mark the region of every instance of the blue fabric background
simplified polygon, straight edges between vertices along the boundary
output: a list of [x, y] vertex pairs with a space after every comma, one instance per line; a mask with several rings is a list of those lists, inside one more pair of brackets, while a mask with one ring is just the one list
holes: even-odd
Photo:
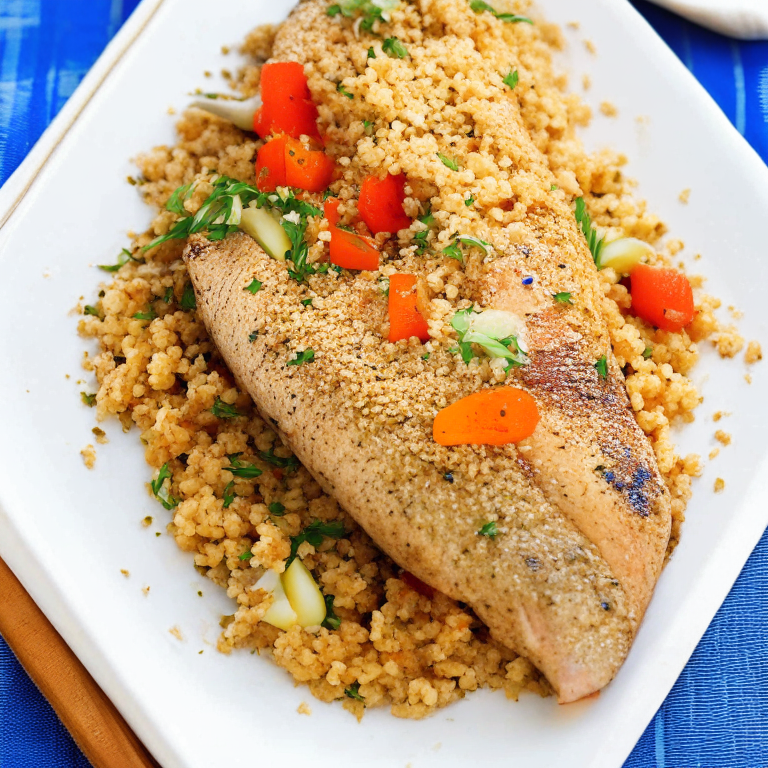
[[[768, 539], [765, 535], [674, 688], [627, 761], [625, 768], [768, 768]], [[112, 37], [137, 4], [138, 0], [0, 0], [0, 184], [12, 173]], [[738, 43], [703, 30], [640, 0], [634, 3], [713, 96], [746, 139], [768, 161], [768, 43]], [[0, 637], [0, 768], [88, 768], [88, 764]]]

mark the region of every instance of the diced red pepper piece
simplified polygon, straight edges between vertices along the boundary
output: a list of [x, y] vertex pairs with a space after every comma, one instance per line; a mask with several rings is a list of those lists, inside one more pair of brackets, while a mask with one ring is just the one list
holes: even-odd
[[297, 139], [285, 138], [285, 164], [286, 182], [288, 186], [305, 190], [309, 192], [321, 192], [325, 190], [332, 179], [335, 166], [334, 160], [321, 150], [309, 150]]
[[255, 114], [254, 129], [260, 136], [265, 137], [270, 133], [283, 133], [297, 139], [303, 135], [319, 139], [320, 137], [316, 122], [318, 115], [317, 109], [312, 100], [303, 66], [297, 62], [274, 62], [263, 65], [261, 72], [261, 94], [263, 107]]
[[692, 322], [695, 315], [693, 293], [690, 283], [684, 274], [671, 269], [638, 264], [631, 273], [631, 287], [632, 309], [635, 314], [649, 323], [663, 330], [677, 332]]
[[362, 219], [374, 234], [385, 232], [395, 233], [410, 226], [411, 220], [403, 211], [405, 177], [402, 173], [396, 176], [387, 173], [384, 178], [378, 178], [374, 176], [368, 176], [362, 184], [358, 206], [358, 210]]
[[330, 227], [335, 227], [338, 223], [340, 216], [338, 212], [340, 201], [338, 198], [328, 198], [324, 204], [324, 217], [328, 220]]
[[349, 269], [373, 271], [379, 269], [379, 258], [380, 254], [373, 240], [367, 237], [332, 226], [331, 231], [330, 254], [331, 263]]
[[270, 140], [259, 149], [256, 162], [256, 185], [260, 192], [274, 192], [277, 186], [287, 186], [286, 171], [286, 137], [282, 135]]
[[393, 342], [415, 336], [425, 343], [429, 338], [429, 331], [427, 323], [417, 309], [416, 276], [408, 274], [392, 274], [389, 279], [389, 286], [388, 305], [390, 326], [389, 335], [389, 341]]

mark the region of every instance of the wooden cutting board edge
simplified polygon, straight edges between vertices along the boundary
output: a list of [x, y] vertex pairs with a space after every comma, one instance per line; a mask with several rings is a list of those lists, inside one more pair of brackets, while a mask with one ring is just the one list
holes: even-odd
[[0, 558], [0, 632], [27, 673], [50, 704], [94, 768], [162, 768], [137, 737], [115, 707], [34, 602], [4, 561]]

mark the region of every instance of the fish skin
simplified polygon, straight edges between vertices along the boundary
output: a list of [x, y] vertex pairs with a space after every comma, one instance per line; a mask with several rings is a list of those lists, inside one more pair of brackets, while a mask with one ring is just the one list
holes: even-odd
[[[377, 317], [357, 314], [369, 302], [376, 285], [371, 275], [346, 276], [315, 312], [323, 315], [302, 338], [315, 352], [315, 362], [299, 366], [286, 366], [292, 355], [285, 342], [293, 327], [290, 315], [301, 310], [302, 288], [287, 278], [284, 265], [269, 258], [251, 238], [238, 233], [216, 244], [195, 235], [184, 254], [196, 293], [199, 313], [240, 386], [250, 393], [261, 413], [271, 422], [308, 470], [395, 562], [435, 588], [472, 607], [497, 640], [525, 655], [545, 674], [563, 702], [578, 700], [609, 683], [627, 654], [639, 619], [626, 588], [600, 553], [600, 542], [594, 544], [556, 504], [560, 497], [541, 491], [548, 467], [540, 468], [519, 447], [540, 451], [535, 435], [519, 446], [434, 448], [426, 460], [418, 454], [432, 442], [428, 423], [398, 422], [386, 430], [376, 429], [348, 404], [356, 380], [341, 375], [328, 358], [355, 360], [379, 335]], [[455, 473], [456, 459], [480, 453], [490, 465], [486, 474], [473, 479]], [[498, 510], [501, 534], [494, 542], [476, 535], [480, 522], [491, 507]], [[436, 401], [425, 409], [434, 415], [444, 394], [440, 376], [418, 384], [426, 399]], [[255, 296], [242, 289], [257, 274], [263, 286]], [[247, 339], [256, 317], [264, 329], [252, 343]], [[605, 496], [611, 496], [613, 513], [620, 495], [606, 484]], [[648, 520], [625, 510], [621, 521]], [[443, 474], [453, 469], [456, 480], [447, 484]], [[547, 427], [547, 406], [543, 407], [542, 425], [536, 433]], [[414, 432], [424, 442], [414, 447]], [[546, 386], [534, 381], [531, 391]]]

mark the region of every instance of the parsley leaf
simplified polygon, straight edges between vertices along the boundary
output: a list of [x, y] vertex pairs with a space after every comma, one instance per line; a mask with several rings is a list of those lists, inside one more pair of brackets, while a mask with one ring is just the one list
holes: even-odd
[[608, 370], [607, 359], [606, 355], [602, 355], [599, 359], [594, 365], [594, 366], [597, 371], [600, 378], [607, 381], [608, 374]]
[[305, 363], [309, 363], [314, 361], [314, 351], [311, 349], [305, 349], [304, 351], [298, 352], [296, 358], [288, 361], [286, 364], [290, 366], [296, 366], [301, 365]]
[[179, 500], [172, 496], [169, 491], [170, 485], [166, 488], [165, 481], [173, 478], [167, 462], [161, 468], [157, 477], [150, 484], [151, 489], [156, 498], [161, 502], [165, 509], [170, 510], [175, 508], [179, 504]]
[[237, 409], [234, 405], [231, 405], [222, 401], [220, 397], [217, 397], [213, 406], [210, 410], [217, 418], [228, 419], [233, 419], [243, 415]]
[[83, 391], [80, 394], [83, 404], [89, 407], [93, 407], [96, 403], [96, 393], [91, 394]]
[[250, 333], [248, 337], [249, 343], [254, 343], [256, 340], [258, 336], [258, 331], [255, 330]]
[[455, 241], [441, 251], [441, 252], [449, 258], [455, 259], [463, 263], [463, 255], [459, 246], [457, 242]]
[[512, 23], [524, 22], [531, 24], [533, 23], [531, 19], [527, 17], [512, 13], [498, 13], [493, 7], [483, 0], [471, 0], [470, 7], [475, 13], [480, 13], [486, 11], [490, 12], [498, 19], [505, 22]]
[[321, 625], [327, 629], [336, 630], [340, 627], [341, 619], [335, 614], [334, 607], [334, 596], [329, 594], [325, 594], [323, 595], [326, 606], [326, 616]]
[[491, 247], [489, 243], [478, 238], [470, 236], [458, 234], [454, 236], [454, 241], [448, 246], [442, 250], [442, 253], [449, 257], [457, 260], [463, 263], [464, 260], [460, 245], [464, 245], [468, 247], [475, 247], [480, 248], [487, 256], [489, 247]]
[[285, 512], [285, 507], [282, 503], [278, 502], [273, 502], [268, 505], [269, 511], [271, 515], [278, 517], [284, 516]]
[[[376, 56], [375, 51], [373, 47], [369, 47], [367, 54], [367, 59], [376, 59]], [[369, 121], [363, 121], [367, 123]]]
[[329, 17], [333, 17], [341, 13], [341, 8], [339, 4], [334, 4], [327, 7], [326, 13]]
[[569, 305], [573, 305], [572, 296], [571, 292], [560, 292], [552, 295], [557, 302]]
[[230, 465], [224, 468], [232, 473], [233, 476], [248, 479], [256, 478], [263, 474], [263, 471], [250, 462], [239, 460], [239, 454], [232, 454], [230, 457]]
[[458, 349], [465, 363], [469, 364], [475, 355], [471, 344], [476, 344], [481, 347], [486, 355], [492, 358], [500, 358], [507, 361], [506, 370], [525, 365], [529, 362], [528, 355], [520, 346], [515, 336], [499, 339], [472, 329], [472, 315], [476, 314], [471, 306], [469, 309], [456, 311], [451, 321], [451, 325], [459, 337]]
[[359, 701], [365, 704], [365, 699], [359, 692], [360, 682], [356, 682], [344, 690], [344, 694], [348, 697]]
[[519, 75], [517, 70], [511, 71], [503, 78], [504, 85], [505, 83], [510, 89], [514, 90], [517, 85], [519, 81]]
[[261, 288], [263, 283], [254, 278], [244, 289], [252, 294], [256, 294]]
[[354, 95], [341, 83], [337, 83], [336, 91], [350, 99], [354, 99]]
[[139, 312], [135, 313], [132, 317], [139, 320], [146, 321], [151, 321], [157, 318], [157, 315], [153, 307], [150, 306], [146, 312]]
[[449, 158], [443, 154], [438, 152], [437, 156], [446, 167], [453, 171], [458, 171], [459, 167], [457, 161], [453, 159]]
[[307, 306], [312, 306], [313, 304], [313, 298], [309, 297], [311, 298], [303, 299], [301, 302], [302, 305]]
[[163, 302], [169, 305], [172, 303], [174, 296], [174, 290], [173, 286], [169, 286], [166, 290], [162, 298]]
[[605, 243], [605, 237], [599, 237], [596, 230], [593, 226], [584, 201], [583, 196], [576, 199], [575, 213], [574, 214], [577, 222], [581, 228], [593, 257], [596, 267], [600, 270], [600, 256]]
[[646, 360], [651, 358], [653, 353], [653, 349], [650, 345], [644, 349], [644, 350], [642, 354], [644, 359], [646, 359]]
[[421, 256], [428, 248], [428, 239], [430, 231], [430, 227], [435, 223], [435, 219], [431, 212], [431, 210], [428, 206], [425, 214], [421, 217], [419, 217], [418, 221], [425, 225], [428, 229], [421, 230], [413, 235], [412, 242], [417, 245], [416, 254]]
[[402, 59], [408, 57], [409, 55], [408, 51], [404, 44], [396, 37], [392, 37], [385, 39], [382, 45], [382, 50], [391, 58], [395, 58]]
[[225, 509], [229, 508], [229, 507], [236, 497], [236, 494], [232, 490], [234, 484], [234, 480], [231, 480], [225, 487], [223, 494], [223, 508]]
[[186, 282], [180, 302], [180, 308], [186, 311], [194, 311], [197, 307], [195, 293], [191, 282]]
[[305, 541], [316, 547], [320, 546], [324, 538], [332, 538], [339, 539], [346, 535], [343, 522], [337, 521], [325, 523], [319, 520], [315, 520], [295, 536], [291, 537], [291, 550], [290, 555], [286, 563], [286, 568], [290, 565], [295, 558], [299, 547]]
[[126, 263], [131, 260], [137, 261], [128, 249], [123, 248], [118, 256], [117, 264], [111, 265], [98, 265], [98, 268], [104, 271], [112, 273], [116, 272]]
[[347, 18], [362, 16], [360, 27], [364, 32], [372, 32], [374, 24], [379, 21], [390, 22], [389, 12], [399, 4], [399, 0], [341, 0], [327, 8], [326, 14], [331, 17], [341, 14]]
[[92, 316], [101, 317], [101, 313], [97, 307], [90, 305], [85, 305], [83, 310], [83, 314]]
[[487, 537], [493, 540], [500, 534], [496, 522], [492, 521], [487, 523], [486, 523], [479, 529], [478, 534], [479, 535]]
[[240, 555], [238, 559], [241, 561], [246, 561], [250, 560], [253, 556], [253, 554], [249, 549]]
[[470, 195], [470, 197], [465, 200], [464, 203], [466, 207], [470, 207], [474, 204], [475, 200], [474, 196]]
[[263, 460], [275, 467], [288, 469], [290, 472], [299, 468], [299, 460], [294, 456], [284, 457], [276, 456], [272, 447], [267, 451], [258, 451], [258, 456]]

